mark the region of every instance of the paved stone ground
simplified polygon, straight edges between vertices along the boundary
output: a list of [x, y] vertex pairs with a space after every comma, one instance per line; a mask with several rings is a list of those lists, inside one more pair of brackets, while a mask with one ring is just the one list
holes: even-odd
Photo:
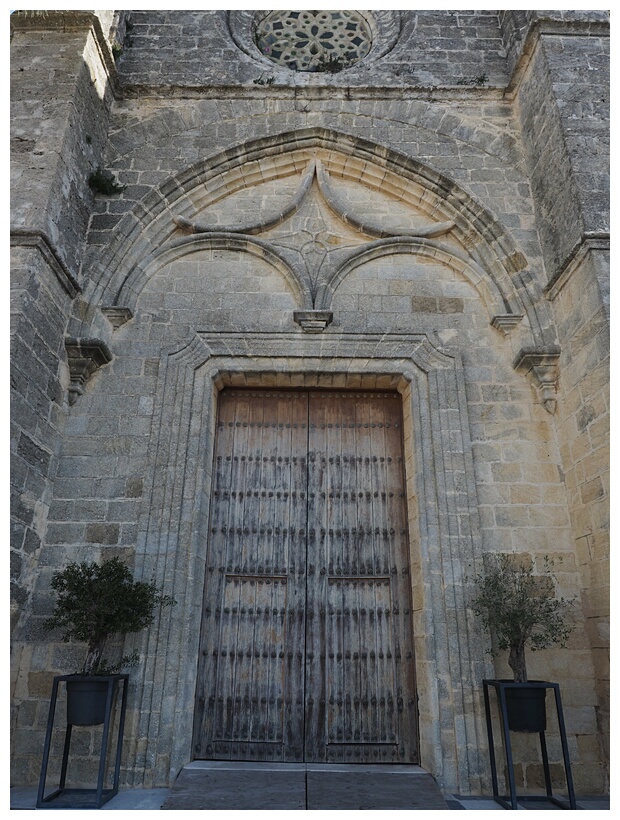
[[[447, 798], [448, 805], [451, 810], [505, 810], [490, 797], [484, 796], [479, 797], [453, 795]], [[592, 796], [594, 797], [583, 796], [585, 797], [577, 797], [577, 808], [583, 810], [609, 810], [611, 805], [608, 797]], [[561, 808], [542, 799], [541, 801], [529, 801], [518, 804], [520, 810], [562, 810]], [[567, 800], [567, 796], [561, 794], [557, 797]]]
[[[128, 789], [121, 792], [102, 808], [106, 810], [160, 810], [169, 794], [169, 789]], [[449, 810], [504, 810], [488, 796], [478, 797], [451, 795], [446, 798]], [[10, 810], [30, 810], [35, 808], [37, 789], [30, 787], [15, 787], [10, 790]], [[577, 797], [578, 808], [584, 810], [610, 810], [610, 798], [597, 796], [591, 797]], [[552, 804], [540, 803], [535, 804], [530, 802], [519, 807], [528, 810], [562, 810]]]
[[[159, 810], [167, 797], [169, 789], [128, 789], [122, 791], [103, 806], [101, 810]], [[35, 809], [37, 793], [37, 789], [32, 787], [12, 787], [10, 791], [10, 810], [26, 810]]]

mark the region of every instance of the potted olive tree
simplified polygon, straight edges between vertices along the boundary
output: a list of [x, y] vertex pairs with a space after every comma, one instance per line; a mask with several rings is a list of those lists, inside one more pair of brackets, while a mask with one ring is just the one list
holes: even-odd
[[107, 684], [96, 677], [117, 674], [123, 666], [133, 666], [138, 660], [137, 655], [123, 657], [119, 663], [110, 666], [103, 656], [108, 640], [114, 636], [122, 636], [139, 631], [152, 624], [157, 606], [171, 606], [175, 601], [169, 596], [163, 595], [154, 582], [134, 581], [128, 567], [116, 556], [101, 563], [71, 563], [64, 569], [53, 574], [50, 585], [58, 597], [52, 615], [45, 623], [46, 629], [63, 629], [62, 641], [77, 640], [88, 644], [82, 669], [67, 683], [67, 722], [76, 725], [90, 725], [104, 723]]
[[[555, 645], [564, 646], [573, 627], [569, 618], [570, 601], [555, 595], [555, 579], [552, 573], [554, 562], [545, 556], [543, 574], [534, 574], [532, 563], [507, 554], [498, 554], [490, 560], [486, 573], [475, 578], [477, 593], [472, 603], [474, 613], [480, 616], [484, 625], [491, 630], [500, 649], [509, 651], [508, 662], [513, 672], [514, 683], [524, 684], [528, 682], [526, 662], [526, 646], [535, 651]], [[516, 731], [541, 732], [546, 728], [545, 688], [521, 686], [505, 689], [509, 728]]]

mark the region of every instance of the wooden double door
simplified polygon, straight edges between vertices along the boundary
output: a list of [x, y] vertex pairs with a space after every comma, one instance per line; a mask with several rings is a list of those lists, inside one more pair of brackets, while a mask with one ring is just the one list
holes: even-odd
[[417, 719], [400, 396], [390, 393], [355, 392], [239, 390], [227, 389], [220, 396], [213, 470], [213, 483], [194, 733], [195, 758], [270, 761], [418, 763]]

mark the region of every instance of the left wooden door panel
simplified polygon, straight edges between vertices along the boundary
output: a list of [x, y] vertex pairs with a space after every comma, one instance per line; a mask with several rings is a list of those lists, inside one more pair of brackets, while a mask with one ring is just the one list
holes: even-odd
[[216, 759], [303, 761], [304, 703], [304, 630], [307, 512], [307, 394], [265, 391], [224, 391], [220, 397], [215, 450], [210, 540], [198, 676], [198, 693], [194, 738], [195, 756]]

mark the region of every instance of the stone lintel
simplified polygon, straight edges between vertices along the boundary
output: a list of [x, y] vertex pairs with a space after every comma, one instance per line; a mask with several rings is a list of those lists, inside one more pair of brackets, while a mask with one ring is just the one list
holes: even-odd
[[110, 322], [115, 330], [116, 330], [124, 324], [133, 318], [133, 313], [130, 308], [117, 306], [109, 306], [100, 308], [102, 312]]
[[70, 405], [74, 404], [79, 396], [84, 393], [84, 385], [101, 366], [109, 363], [112, 359], [112, 355], [107, 345], [101, 339], [83, 339], [67, 338], [65, 342], [71, 381], [68, 390], [68, 400]]
[[307, 311], [294, 311], [293, 317], [295, 322], [299, 324], [304, 331], [308, 333], [320, 333], [333, 321], [333, 312], [324, 310], [309, 310]]
[[559, 365], [560, 351], [559, 347], [553, 346], [546, 349], [536, 350], [529, 348], [524, 348], [519, 351], [513, 363], [514, 370], [527, 376], [536, 388], [542, 404], [549, 413], [555, 414], [557, 387], [559, 375]]
[[505, 335], [508, 335], [520, 322], [523, 318], [523, 314], [499, 314], [494, 316], [490, 324]]

